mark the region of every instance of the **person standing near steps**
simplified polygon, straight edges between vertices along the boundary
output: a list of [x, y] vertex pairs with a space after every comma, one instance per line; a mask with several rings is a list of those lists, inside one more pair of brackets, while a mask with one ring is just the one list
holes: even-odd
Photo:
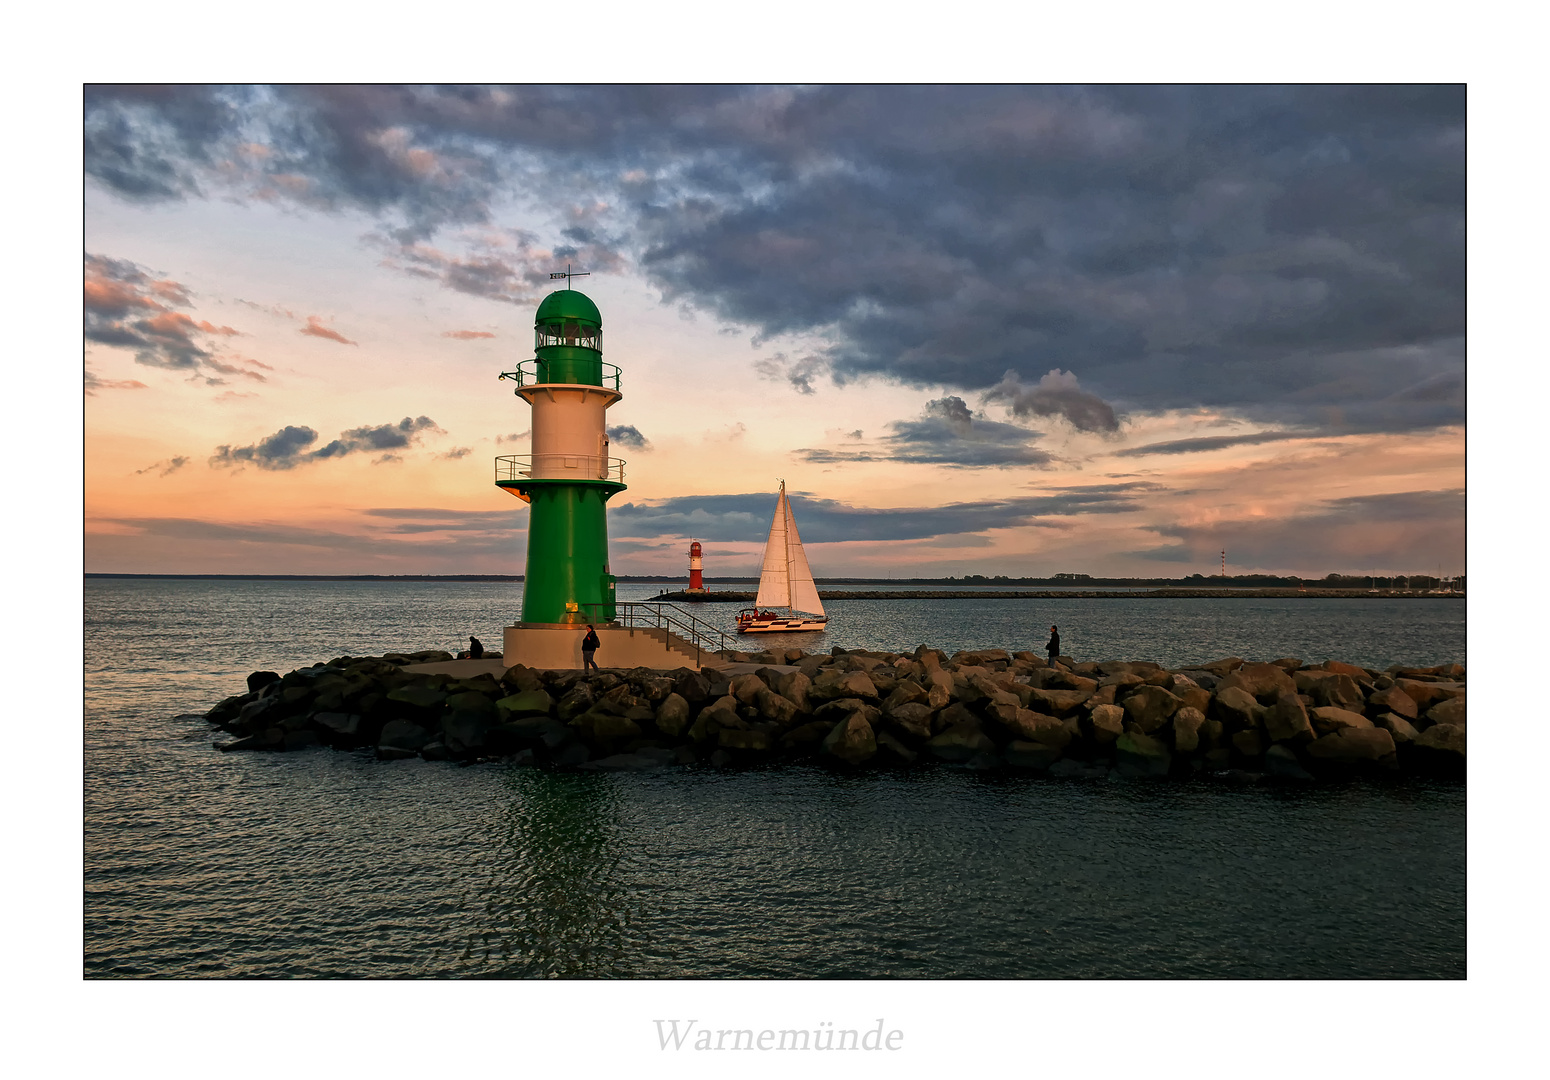
[[1048, 660], [1050, 665], [1054, 666], [1060, 653], [1060, 640], [1057, 627], [1053, 625], [1050, 628], [1050, 639], [1047, 645]]
[[584, 664], [584, 670], [599, 670], [594, 658], [600, 642], [593, 626], [588, 624], [587, 633], [582, 641], [581, 648]]

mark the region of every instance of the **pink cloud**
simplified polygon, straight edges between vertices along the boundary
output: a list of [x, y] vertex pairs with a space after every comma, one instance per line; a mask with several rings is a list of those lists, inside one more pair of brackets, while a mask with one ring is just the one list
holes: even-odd
[[467, 330], [452, 331], [445, 332], [440, 336], [461, 340], [487, 339], [496, 337], [495, 333]]
[[299, 333], [335, 341], [342, 344], [351, 345], [357, 345], [358, 343], [347, 338], [338, 332], [323, 325], [320, 316], [313, 315], [307, 317], [307, 325], [301, 329]]

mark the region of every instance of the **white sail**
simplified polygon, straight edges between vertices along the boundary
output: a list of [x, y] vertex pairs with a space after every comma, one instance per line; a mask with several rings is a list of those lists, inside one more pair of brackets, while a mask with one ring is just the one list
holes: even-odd
[[764, 555], [759, 587], [755, 602], [758, 608], [785, 608], [822, 615], [823, 609], [784, 488], [782, 484]]
[[789, 607], [791, 603], [789, 566], [787, 556], [787, 523], [789, 512], [783, 483], [764, 552], [763, 564], [755, 606], [760, 608]]
[[805, 553], [790, 506], [782, 488], [782, 503], [785, 509], [786, 527], [786, 543], [788, 554], [788, 572], [790, 599], [789, 605], [792, 609], [816, 615], [824, 615], [824, 610]]

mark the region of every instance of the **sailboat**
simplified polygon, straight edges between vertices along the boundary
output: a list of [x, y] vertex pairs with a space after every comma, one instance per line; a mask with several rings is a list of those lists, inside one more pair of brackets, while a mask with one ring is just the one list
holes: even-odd
[[[828, 622], [799, 535], [782, 480], [771, 529], [764, 551], [762, 571], [754, 608], [740, 610], [737, 615], [738, 632], [747, 633], [824, 631]], [[771, 609], [786, 609], [782, 615]]]

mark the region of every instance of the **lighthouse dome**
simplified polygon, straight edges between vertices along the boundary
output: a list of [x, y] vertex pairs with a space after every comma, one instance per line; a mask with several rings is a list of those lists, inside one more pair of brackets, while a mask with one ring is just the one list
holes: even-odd
[[553, 322], [574, 321], [601, 328], [601, 315], [595, 303], [583, 293], [569, 288], [550, 293], [539, 305], [534, 325]]

